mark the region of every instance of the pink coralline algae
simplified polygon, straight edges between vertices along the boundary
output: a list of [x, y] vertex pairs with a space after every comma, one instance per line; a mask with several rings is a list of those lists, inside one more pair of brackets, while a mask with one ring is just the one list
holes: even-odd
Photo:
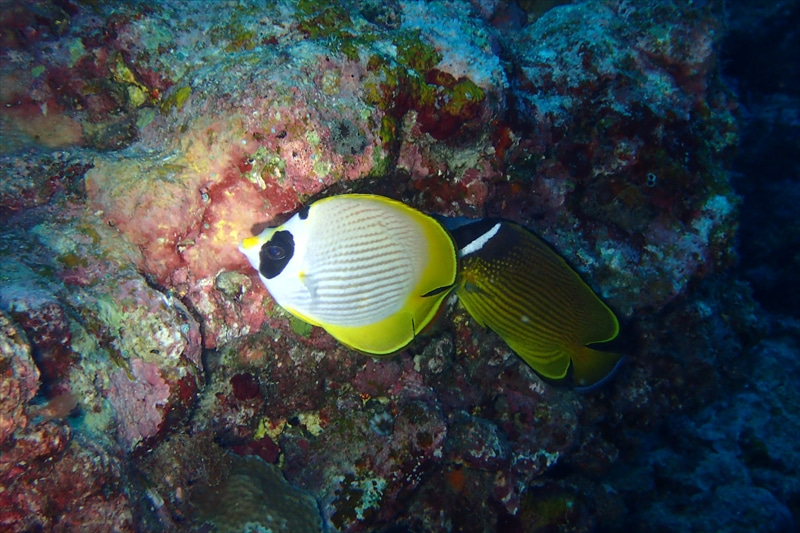
[[140, 359], [133, 359], [130, 366], [130, 375], [122, 369], [111, 375], [111, 383], [107, 394], [116, 414], [117, 424], [117, 437], [125, 447], [131, 448], [140, 441], [156, 435], [163, 420], [170, 389], [168, 385], [162, 378], [156, 365], [144, 362]]
[[71, 348], [72, 335], [69, 329], [69, 323], [59, 302], [51, 295], [43, 291], [36, 295], [31, 289], [25, 290], [12, 285], [0, 291], [0, 300], [9, 314], [25, 333], [34, 348], [34, 358], [42, 380], [47, 386], [49, 396], [56, 396], [65, 391], [69, 372], [76, 358]]
[[0, 529], [11, 531], [47, 530], [58, 531], [110, 527], [120, 531], [135, 531], [130, 501], [123, 491], [107, 491], [107, 487], [122, 482], [122, 470], [119, 460], [100, 447], [75, 434], [64, 421], [43, 416], [45, 410], [30, 403], [39, 390], [39, 374], [30, 353], [31, 347], [6, 316], [0, 313], [0, 407], [0, 487]]
[[[735, 97], [719, 78], [717, 52], [724, 27], [719, 2], [330, 1], [142, 4], [37, 0], [0, 15], [0, 278], [0, 530], [198, 531], [295, 523], [264, 506], [258, 495], [274, 495], [310, 531], [616, 531], [640, 502], [603, 477], [638, 449], [669, 415], [697, 408], [715, 396], [756, 322], [746, 288], [719, 275], [733, 260], [738, 201], [728, 182], [727, 165], [736, 142]], [[372, 359], [340, 345], [323, 331], [293, 318], [277, 306], [237, 248], [239, 241], [285, 219], [318, 197], [351, 192], [382, 194], [436, 215], [510, 218], [538, 232], [559, 251], [622, 318], [618, 349], [628, 356], [610, 383], [584, 394], [543, 381], [490, 331], [482, 330], [459, 305], [447, 305], [441, 321], [392, 358]], [[213, 502], [247, 501], [242, 510]]]
[[23, 430], [27, 427], [28, 419], [25, 407], [27, 403], [31, 401], [38, 391], [39, 372], [31, 356], [29, 347], [24, 341], [21, 335], [4, 314], [0, 318], [2, 330], [0, 353], [3, 365], [0, 400], [2, 407], [0, 414], [0, 445], [5, 445], [17, 430]]

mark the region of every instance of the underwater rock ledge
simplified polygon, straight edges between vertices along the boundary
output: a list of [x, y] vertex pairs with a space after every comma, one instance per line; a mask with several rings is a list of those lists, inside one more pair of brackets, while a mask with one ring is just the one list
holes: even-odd
[[[772, 405], [770, 425], [796, 427], [769, 387], [788, 355], [769, 330], [746, 286], [725, 271], [734, 261], [739, 200], [729, 185], [727, 169], [737, 142], [736, 97], [719, 76], [716, 54], [725, 29], [721, 2], [548, 2], [389, 1], [379, 2], [242, 1], [209, 7], [201, 2], [86, 2], [35, 0], [0, 14], [0, 277], [0, 527], [11, 531], [88, 529], [201, 531], [265, 527], [291, 531], [296, 519], [313, 531], [514, 531], [644, 529], [650, 516], [663, 524], [715, 526], [712, 516], [675, 512], [668, 491], [697, 485], [681, 471], [668, 472], [679, 452], [653, 440], [667, 421], [685, 420], [675, 432], [715, 448], [697, 458], [700, 474], [728, 466], [733, 474], [706, 503], [721, 514], [738, 486], [753, 496], [751, 524], [767, 529], [768, 512], [791, 524], [797, 514], [792, 455], [765, 426], [729, 426], [733, 412], [707, 407], [737, 385], [745, 361], [757, 360], [757, 394], [731, 396], [743, 410]], [[449, 216], [502, 217], [529, 227], [552, 245], [621, 318], [625, 363], [609, 383], [586, 395], [542, 380], [494, 334], [479, 328], [463, 308], [448, 309], [446, 319], [393, 358], [376, 360], [346, 348], [277, 307], [237, 248], [239, 242], [323, 196], [352, 192], [386, 195], [424, 212]], [[206, 507], [210, 494], [251, 501], [274, 490], [297, 495], [298, 507]], [[648, 506], [629, 488], [655, 472], [665, 484], [640, 487], [656, 504]], [[652, 449], [654, 458], [641, 464], [639, 452]]]

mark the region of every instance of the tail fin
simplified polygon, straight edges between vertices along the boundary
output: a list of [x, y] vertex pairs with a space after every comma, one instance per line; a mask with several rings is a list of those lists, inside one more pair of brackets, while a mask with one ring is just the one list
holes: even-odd
[[601, 384], [612, 375], [622, 360], [622, 355], [617, 353], [598, 350], [585, 346], [578, 346], [572, 354], [572, 370], [573, 380], [576, 388], [584, 389], [588, 389]]

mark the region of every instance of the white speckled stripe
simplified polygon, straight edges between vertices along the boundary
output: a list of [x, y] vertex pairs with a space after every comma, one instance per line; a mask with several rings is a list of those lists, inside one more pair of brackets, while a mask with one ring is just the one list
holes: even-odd
[[497, 234], [501, 227], [501, 223], [497, 222], [492, 228], [463, 247], [459, 252], [460, 257], [464, 257], [468, 255], [476, 252], [483, 248], [483, 246]]
[[414, 222], [390, 207], [374, 203], [343, 201], [335, 203], [320, 204], [312, 214], [314, 221], [305, 262], [305, 283], [312, 295], [308, 314], [320, 322], [345, 326], [359, 326], [374, 323], [389, 316], [402, 308], [418, 281], [427, 261], [424, 235]]

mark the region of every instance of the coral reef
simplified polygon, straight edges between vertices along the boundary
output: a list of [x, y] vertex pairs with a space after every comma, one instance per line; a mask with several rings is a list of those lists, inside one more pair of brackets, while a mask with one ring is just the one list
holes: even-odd
[[[797, 494], [797, 452], [789, 444], [799, 428], [797, 418], [784, 412], [797, 398], [797, 388], [775, 389], [774, 384], [781, 381], [779, 375], [797, 370], [797, 324], [789, 324], [786, 332], [795, 339], [789, 343], [771, 340], [758, 344], [749, 356], [752, 368], [749, 388], [732, 394], [726, 402], [711, 405], [693, 417], [675, 416], [665, 428], [669, 435], [661, 443], [646, 443], [647, 452], [639, 456], [639, 464], [616, 468], [616, 472], [621, 478], [614, 484], [630, 494], [627, 499], [635, 511], [637, 530], [694, 528], [704, 531], [792, 531], [795, 527], [796, 506], [791, 510], [792, 494]], [[661, 486], [671, 487], [668, 497], [654, 496]], [[677, 507], [686, 510], [680, 514], [673, 512]]]
[[278, 468], [253, 457], [233, 458], [230, 470], [222, 483], [214, 487], [207, 487], [197, 491], [194, 500], [200, 515], [200, 520], [213, 523], [217, 532], [235, 532], [255, 530], [307, 533], [322, 531], [322, 524], [315, 499], [310, 495], [293, 487], [286, 482]]
[[[36, 0], [0, 3], [0, 522], [2, 530], [339, 531], [604, 531], [661, 529], [791, 531], [798, 519], [797, 457], [790, 438], [795, 433], [797, 318], [766, 316], [733, 266], [740, 201], [728, 181], [738, 135], [737, 96], [720, 76], [719, 54], [727, 28], [722, 2], [600, 0], [532, 2], [446, 0], [279, 2], [85, 2]], [[238, 241], [287, 218], [314, 198], [345, 192], [379, 193], [442, 216], [507, 217], [541, 234], [621, 317], [622, 334], [614, 348], [628, 356], [612, 381], [589, 392], [555, 386], [536, 375], [494, 333], [480, 329], [459, 305], [448, 305], [442, 320], [395, 357], [375, 359], [356, 353], [278, 308], [237, 249]], [[760, 107], [763, 128], [779, 125], [789, 143], [797, 122], [767, 112], [788, 96], [774, 95]], [[790, 267], [765, 280], [789, 289]], [[759, 16], [772, 20], [789, 8], [770, 4]], [[755, 257], [768, 257], [773, 249], [749, 238]], [[783, 210], [776, 226], [793, 228], [792, 211]], [[777, 177], [765, 191], [787, 201]], [[734, 35], [749, 35], [742, 20], [731, 20]], [[756, 283], [756, 297], [777, 291]], [[793, 314], [791, 297], [775, 307]], [[743, 219], [754, 228], [759, 220], [753, 211]], [[746, 268], [755, 281], [759, 262]]]
[[[727, 111], [728, 102], [723, 89], [709, 86], [709, 70], [713, 61], [712, 37], [715, 23], [703, 9], [685, 12], [687, 25], [675, 24], [678, 6], [627, 6], [588, 2], [553, 9], [519, 32], [518, 44], [527, 54], [519, 60], [520, 75], [513, 81], [518, 127], [533, 131], [524, 138], [525, 151], [512, 151], [509, 174], [520, 190], [536, 190], [532, 205], [520, 205], [502, 196], [497, 210], [528, 222], [531, 218], [558, 249], [573, 250], [575, 241], [583, 241], [578, 254], [569, 258], [604, 281], [606, 297], [622, 312], [630, 315], [644, 296], [650, 306], [659, 308], [683, 291], [693, 274], [719, 262], [717, 257], [727, 249], [731, 220], [736, 204], [723, 167], [736, 142], [735, 124]], [[579, 233], [565, 229], [577, 224]], [[704, 121], [695, 120], [698, 115], [709, 117]]]
[[94, 529], [100, 527], [123, 531], [136, 531], [132, 504], [122, 486], [125, 481], [121, 461], [91, 438], [75, 432], [63, 419], [76, 403], [69, 401], [66, 410], [57, 408], [52, 400], [49, 405], [31, 403], [39, 392], [39, 373], [24, 333], [13, 324], [5, 314], [0, 314], [0, 369], [2, 376], [0, 383], [0, 482], [3, 488], [0, 492], [0, 528], [10, 531]]

